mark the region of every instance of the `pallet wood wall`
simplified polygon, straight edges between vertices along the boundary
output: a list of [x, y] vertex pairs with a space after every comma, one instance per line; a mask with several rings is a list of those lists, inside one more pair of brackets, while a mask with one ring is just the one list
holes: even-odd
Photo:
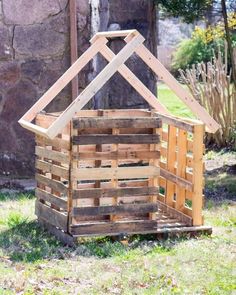
[[[203, 142], [204, 125], [196, 121], [190, 121], [158, 114], [152, 111], [142, 110], [85, 110], [79, 112], [55, 139], [52, 140], [36, 135], [36, 170], [37, 190], [36, 214], [42, 223], [47, 223], [68, 233], [73, 236], [102, 235], [113, 235], [123, 233], [138, 233], [162, 231], [166, 228], [183, 227], [202, 224], [203, 154], [204, 149]], [[38, 114], [36, 124], [46, 128], [59, 117], [59, 113], [51, 114]]]

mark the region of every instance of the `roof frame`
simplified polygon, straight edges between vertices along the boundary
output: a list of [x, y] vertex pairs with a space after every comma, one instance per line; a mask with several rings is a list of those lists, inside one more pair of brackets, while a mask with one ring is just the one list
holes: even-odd
[[[136, 30], [121, 31], [99, 32], [90, 40], [91, 46], [78, 59], [55, 83], [26, 113], [19, 121], [21, 126], [35, 133], [52, 139], [57, 136], [77, 112], [82, 109], [97, 92], [113, 75], [117, 70], [140, 95], [156, 110], [161, 113], [165, 114], [169, 113], [163, 105], [158, 101], [156, 97], [129, 69], [124, 63], [134, 52], [141, 57], [141, 58], [159, 78], [165, 82], [178, 96], [193, 112], [198, 118], [206, 124], [208, 131], [213, 132], [217, 131], [220, 126], [194, 98], [189, 92], [185, 90], [169, 72], [147, 48], [142, 44], [145, 40], [143, 36]], [[98, 52], [109, 62], [105, 67], [60, 115], [47, 129], [32, 123], [38, 113], [44, 109], [56, 96], [81, 70]], [[116, 56], [107, 45], [108, 38], [115, 38], [118, 37], [125, 37], [126, 44]]]

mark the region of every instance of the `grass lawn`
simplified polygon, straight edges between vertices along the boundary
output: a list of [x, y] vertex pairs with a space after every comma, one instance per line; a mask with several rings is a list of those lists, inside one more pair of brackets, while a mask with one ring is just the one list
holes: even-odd
[[112, 241], [107, 239], [83, 240], [77, 248], [64, 247], [52, 237], [38, 227], [34, 214], [34, 195], [8, 195], [0, 195], [0, 294], [119, 294], [232, 294], [236, 287], [235, 267], [236, 221], [236, 206], [233, 202], [227, 201], [220, 203], [209, 202], [205, 211], [206, 224], [210, 224], [214, 227], [212, 236], [202, 236], [197, 239], [183, 238], [176, 238], [163, 241], [143, 239], [137, 236], [127, 244]]
[[[236, 203], [234, 202], [236, 194], [236, 174], [230, 170], [236, 159], [235, 153], [224, 153], [211, 151], [206, 155], [207, 167], [206, 191], [205, 224], [213, 226], [213, 236], [202, 236], [196, 239], [189, 238], [188, 236], [159, 241], [150, 237], [135, 236], [126, 243], [114, 242], [107, 238], [85, 239], [75, 248], [64, 247], [55, 239], [42, 230], [38, 225], [34, 213], [34, 204], [35, 198], [33, 194], [0, 194], [0, 295], [20, 294], [24, 295], [39, 294], [47, 295], [68, 294], [102, 294], [118, 294], [125, 295], [142, 294], [146, 295], [197, 294], [219, 295], [230, 294], [235, 294], [236, 288]], [[194, 117], [191, 113], [165, 85], [158, 86], [160, 101], [175, 115], [186, 117]]]
[[158, 98], [162, 104], [166, 106], [169, 111], [174, 115], [182, 117], [193, 118], [195, 118], [190, 109], [174, 94], [170, 88], [164, 84], [160, 84], [159, 83], [157, 93], [158, 91]]

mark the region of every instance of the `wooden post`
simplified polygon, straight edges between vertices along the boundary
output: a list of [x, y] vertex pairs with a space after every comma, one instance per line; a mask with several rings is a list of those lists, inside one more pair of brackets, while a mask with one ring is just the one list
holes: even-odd
[[[178, 149], [177, 154], [177, 176], [178, 176], [185, 179], [186, 175], [186, 171], [187, 151], [187, 133], [185, 130], [179, 129], [178, 132], [177, 145]], [[176, 187], [176, 209], [181, 211], [182, 213], [184, 210], [185, 202], [186, 190], [180, 186], [178, 184]]]
[[203, 221], [202, 215], [203, 197], [203, 155], [204, 151], [203, 144], [204, 129], [205, 127], [203, 123], [202, 125], [198, 125], [194, 126], [193, 139], [193, 183], [194, 189], [193, 187], [192, 204], [192, 212], [193, 224], [194, 226], [201, 225], [202, 225]]
[[[168, 128], [168, 138], [167, 157], [167, 170], [172, 173], [175, 173], [176, 150], [176, 127], [169, 125]], [[166, 186], [166, 193], [165, 191], [166, 199], [166, 204], [172, 207], [173, 205], [173, 199], [175, 192], [175, 184], [172, 182], [168, 180], [167, 179]]]

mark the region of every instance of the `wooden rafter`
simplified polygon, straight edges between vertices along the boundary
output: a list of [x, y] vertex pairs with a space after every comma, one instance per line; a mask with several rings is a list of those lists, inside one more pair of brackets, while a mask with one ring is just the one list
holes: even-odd
[[[66, 125], [72, 118], [76, 112], [82, 109], [104, 84], [111, 78], [114, 73], [118, 71], [154, 109], [163, 114], [169, 113], [150, 91], [124, 64], [129, 57], [135, 52], [139, 55], [144, 62], [150, 67], [152, 71], [170, 87], [179, 97], [207, 127], [209, 132], [216, 132], [220, 126], [192, 96], [189, 92], [187, 92], [149, 50], [143, 44], [145, 39], [135, 30], [126, 30], [128, 31], [101, 32], [97, 33], [91, 40], [91, 45], [85, 53], [76, 61], [72, 65], [58, 80], [36, 103], [19, 121], [23, 127], [45, 137], [54, 138]], [[48, 129], [36, 125], [32, 122], [38, 113], [44, 109], [56, 96], [79, 72], [99, 51], [109, 62], [108, 64], [100, 73], [74, 100], [67, 108], [52, 124]], [[106, 46], [108, 39], [116, 37], [125, 37], [126, 44], [122, 50], [116, 55]]]

